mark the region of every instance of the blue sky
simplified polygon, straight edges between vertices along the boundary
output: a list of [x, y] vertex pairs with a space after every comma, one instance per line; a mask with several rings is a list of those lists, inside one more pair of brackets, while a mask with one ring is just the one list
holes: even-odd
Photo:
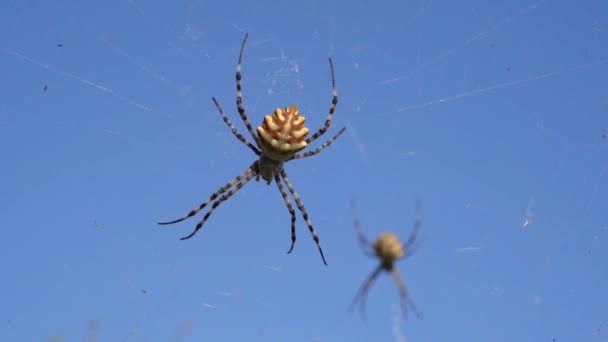
[[[192, 1], [158, 2], [129, 1], [99, 2], [6, 1], [0, 5], [0, 213], [2, 217], [0, 341], [83, 340], [114, 341], [429, 341], [602, 341], [608, 338], [601, 322], [608, 320], [608, 272], [606, 267], [608, 230], [608, 8], [606, 1], [392, 1], [379, 5], [373, 1], [249, 2]], [[328, 56], [333, 57], [340, 100], [328, 138], [346, 125], [347, 131], [335, 144], [315, 157], [289, 162], [285, 167], [315, 226], [330, 266], [324, 267], [303, 220], [298, 216], [296, 247], [289, 256], [290, 218], [276, 186], [253, 181], [217, 209], [199, 233], [187, 242], [178, 239], [190, 233], [203, 214], [172, 226], [158, 227], [156, 222], [180, 218], [252, 163], [256, 156], [227, 129], [210, 98], [215, 96], [238, 129], [246, 133], [236, 110], [234, 76], [240, 43], [246, 31], [250, 34], [243, 60], [243, 101], [254, 126], [276, 108], [297, 104], [313, 132], [323, 124], [332, 98]], [[349, 205], [353, 198], [368, 236], [391, 230], [405, 239], [412, 227], [417, 199], [421, 204], [423, 245], [416, 255], [397, 265], [424, 318], [399, 322], [398, 293], [391, 277], [383, 274], [368, 292], [367, 321], [347, 310], [355, 293], [377, 262], [364, 256], [358, 248]]]

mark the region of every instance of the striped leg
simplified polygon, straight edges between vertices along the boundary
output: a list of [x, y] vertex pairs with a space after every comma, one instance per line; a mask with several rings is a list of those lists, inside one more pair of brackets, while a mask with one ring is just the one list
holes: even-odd
[[197, 224], [193, 232], [187, 236], [180, 239], [181, 240], [185, 240], [190, 238], [195, 235], [198, 231], [204, 224], [218, 206], [223, 202], [227, 200], [238, 191], [252, 179], [257, 175], [249, 169], [249, 172], [247, 172], [245, 177], [244, 177], [232, 188], [225, 193], [214, 202], [209, 210], [205, 215], [201, 221]]
[[366, 319], [366, 315], [365, 313], [367, 293], [369, 289], [377, 277], [383, 269], [382, 265], [379, 265], [369, 276], [361, 287], [356, 296], [355, 296], [351, 305], [350, 312], [352, 310], [358, 301], [360, 301], [360, 308], [363, 319]]
[[313, 238], [317, 245], [324, 264], [327, 266], [327, 263], [323, 252], [321, 247], [319, 238], [316, 233], [313, 227], [306, 210], [300, 198], [292, 184], [290, 182], [284, 169], [282, 169], [280, 174], [292, 196], [306, 223]]
[[243, 40], [240, 50], [239, 59], [238, 61], [236, 75], [235, 75], [237, 87], [237, 98], [236, 100], [238, 111], [249, 132], [258, 146], [260, 146], [257, 135], [256, 135], [248, 118], [244, 109], [242, 101], [242, 81], [241, 70], [242, 58], [245, 44], [248, 38], [248, 34], [246, 34]]
[[423, 317], [421, 313], [417, 308], [415, 304], [409, 295], [407, 289], [400, 276], [399, 272], [397, 268], [393, 267], [391, 271], [394, 277], [398, 287], [401, 298], [402, 309], [404, 317], [407, 319], [407, 315], [408, 305], [417, 316], [419, 318]]
[[255, 176], [256, 165], [257, 161], [247, 169], [235, 178], [226, 184], [213, 194], [204, 202], [195, 209], [190, 212], [185, 216], [176, 220], [171, 221], [167, 222], [159, 222], [158, 225], [167, 225], [177, 223], [189, 218], [195, 215], [210, 203], [225, 192], [230, 189], [236, 184], [240, 182], [243, 178]]
[[308, 144], [312, 142], [325, 133], [330, 126], [336, 106], [337, 106], [338, 100], [337, 90], [336, 86], [333, 63], [331, 58], [329, 58], [330, 69], [331, 73], [333, 92], [332, 101], [329, 112], [326, 119], [324, 126], [320, 128], [317, 132], [305, 140]]
[[219, 103], [215, 98], [216, 97], [212, 97], [213, 100], [224, 121], [228, 126], [231, 130], [234, 135], [242, 142], [248, 146], [255, 154], [259, 156], [261, 155], [261, 151], [260, 151], [250, 142], [242, 135], [238, 132], [227, 116], [226, 116], [221, 107]]
[[296, 232], [295, 228], [296, 216], [294, 208], [283, 186], [279, 175], [277, 174], [275, 177], [275, 181], [277, 185], [285, 203], [291, 216], [291, 246], [287, 254], [291, 253], [294, 247], [296, 239]]
[[309, 157], [317, 154], [327, 147], [328, 147], [344, 132], [346, 128], [344, 127], [334, 136], [323, 144], [317, 148], [311, 151], [306, 152], [297, 154], [289, 160], [291, 160]]

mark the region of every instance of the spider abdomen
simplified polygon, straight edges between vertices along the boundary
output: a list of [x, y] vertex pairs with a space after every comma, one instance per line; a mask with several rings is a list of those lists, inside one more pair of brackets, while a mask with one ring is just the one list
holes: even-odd
[[386, 262], [388, 261], [393, 262], [398, 259], [404, 256], [404, 250], [402, 245], [398, 238], [395, 234], [391, 233], [382, 233], [377, 239], [374, 245], [374, 249], [376, 254], [381, 260]]
[[306, 136], [309, 132], [308, 128], [304, 126], [305, 117], [300, 115], [296, 105], [282, 109], [277, 108], [272, 115], [266, 115], [262, 124], [257, 127], [258, 135], [263, 153], [269, 158], [276, 161], [285, 161], [293, 157], [299, 151], [307, 147]]

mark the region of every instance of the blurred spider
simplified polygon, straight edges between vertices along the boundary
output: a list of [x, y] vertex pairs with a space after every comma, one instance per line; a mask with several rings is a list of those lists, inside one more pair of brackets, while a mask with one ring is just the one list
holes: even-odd
[[236, 74], [237, 95], [236, 100], [237, 108], [240, 116], [257, 146], [255, 146], [236, 129], [224, 112], [215, 97], [212, 98], [223, 120], [237, 138], [251, 149], [259, 158], [238, 176], [220, 188], [201, 204], [182, 218], [168, 222], [160, 222], [159, 225], [167, 225], [182, 221], [195, 215], [213, 201], [211, 207], [190, 235], [180, 238], [185, 240], [194, 236], [220, 204], [227, 200], [245, 185], [254, 178], [259, 181], [260, 177], [264, 179], [269, 186], [274, 179], [291, 216], [291, 247], [287, 253], [291, 253], [294, 247], [296, 239], [295, 225], [296, 217], [294, 208], [281, 182], [285, 183], [305, 221], [320, 253], [323, 263], [327, 265], [320, 243], [304, 206], [294, 187], [289, 180], [286, 172], [283, 167], [284, 163], [296, 159], [309, 157], [317, 154], [330, 145], [344, 132], [345, 127], [330, 139], [317, 148], [308, 152], [298, 153], [326, 132], [330, 126], [338, 100], [333, 63], [330, 57], [329, 61], [333, 90], [332, 102], [324, 125], [310, 137], [306, 137], [309, 132], [308, 128], [304, 126], [305, 117], [300, 114], [295, 104], [283, 109], [277, 108], [272, 115], [266, 115], [262, 124], [257, 127], [257, 136], [254, 132], [245, 111], [242, 100], [241, 67], [243, 52], [248, 35], [246, 34], [241, 45]]
[[390, 232], [381, 233], [373, 244], [369, 241], [365, 235], [353, 204], [352, 206], [354, 222], [357, 231], [357, 235], [361, 249], [365, 255], [380, 259], [380, 264], [370, 275], [361, 287], [357, 294], [354, 298], [351, 306], [351, 310], [359, 300], [362, 317], [365, 319], [365, 308], [367, 293], [370, 287], [382, 270], [391, 272], [396, 282], [401, 298], [401, 303], [403, 315], [407, 318], [408, 305], [420, 319], [421, 315], [414, 303], [410, 297], [406, 287], [401, 278], [398, 270], [395, 266], [395, 262], [400, 259], [404, 259], [410, 257], [417, 251], [420, 246], [420, 242], [417, 238], [421, 222], [419, 207], [417, 205], [416, 216], [413, 229], [405, 243], [402, 245], [397, 236]]

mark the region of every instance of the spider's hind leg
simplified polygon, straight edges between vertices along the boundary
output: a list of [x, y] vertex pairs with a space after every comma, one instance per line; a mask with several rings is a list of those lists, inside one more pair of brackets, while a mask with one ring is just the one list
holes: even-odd
[[242, 142], [250, 148], [255, 154], [259, 156], [261, 155], [261, 151], [258, 149], [241, 134], [238, 131], [234, 126], [230, 120], [225, 114], [219, 103], [214, 96], [212, 99], [221, 115], [224, 122], [231, 130], [233, 134], [234, 135]]
[[406, 241], [403, 245], [404, 251], [404, 258], [410, 257], [416, 253], [422, 244], [422, 239], [418, 237], [422, 221], [421, 216], [420, 202], [416, 202], [416, 209], [415, 218], [412, 230]]
[[237, 95], [236, 102], [238, 111], [250, 134], [256, 143], [260, 146], [257, 135], [256, 135], [248, 118], [245, 110], [243, 106], [242, 95], [242, 77], [241, 72], [242, 60], [245, 44], [249, 34], [245, 34], [240, 50], [239, 58], [237, 66], [237, 70], [235, 75], [237, 90]]
[[357, 214], [356, 207], [354, 199], [351, 203], [352, 212], [354, 224], [356, 228], [358, 241], [361, 249], [364, 254], [368, 256], [375, 257], [374, 245], [371, 241], [367, 239], [363, 230], [362, 225], [359, 218]]
[[330, 69], [332, 82], [332, 99], [330, 108], [324, 124], [320, 129], [311, 136], [306, 139], [306, 143], [311, 143], [325, 133], [329, 129], [331, 122], [333, 118], [334, 112], [338, 102], [338, 97], [333, 63], [331, 58], [329, 58]]

